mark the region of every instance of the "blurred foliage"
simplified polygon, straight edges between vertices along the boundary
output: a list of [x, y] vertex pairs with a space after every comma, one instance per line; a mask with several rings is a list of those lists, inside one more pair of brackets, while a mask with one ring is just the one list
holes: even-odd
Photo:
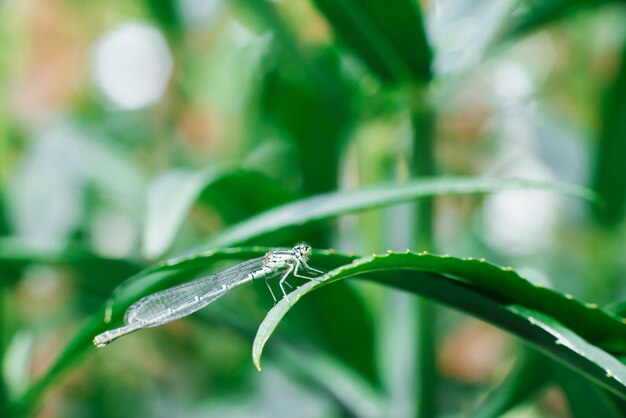
[[626, 60], [625, 49], [620, 61], [614, 81], [608, 86], [602, 108], [602, 126], [596, 151], [594, 188], [604, 200], [604, 205], [598, 209], [598, 219], [608, 226], [613, 226], [622, 220], [626, 201], [626, 177], [623, 172], [623, 162], [619, 156], [626, 154], [626, 101], [623, 94], [626, 89]]
[[[623, 371], [625, 277], [626, 124], [625, 10], [623, 1], [550, 0], [422, 1], [396, 0], [286, 1], [160, 0], [89, 2], [70, 0], [0, 1], [0, 371], [0, 417], [243, 417], [387, 417], [430, 416], [619, 417], [626, 411]], [[114, 295], [113, 320], [119, 322], [125, 308], [141, 296], [262, 253], [267, 247], [290, 246], [301, 240], [343, 252], [316, 251], [311, 265], [332, 272], [332, 285], [302, 284], [293, 295], [305, 295], [292, 309], [283, 301], [274, 306], [262, 282], [237, 289], [193, 317], [124, 338], [101, 351], [89, 344], [94, 334], [110, 326], [102, 321], [107, 299]], [[255, 371], [249, 356], [259, 324], [255, 356], [272, 332], [276, 332], [265, 350], [262, 374]], [[435, 311], [415, 303], [415, 293], [454, 308]], [[407, 248], [454, 255], [450, 257], [397, 253]], [[386, 254], [354, 264], [357, 254]], [[239, 244], [266, 246], [227, 250]], [[515, 268], [499, 268], [471, 257]], [[355, 275], [369, 280], [338, 280]]]
[[431, 55], [419, 6], [409, 0], [396, 0], [391, 3], [372, 1], [356, 1], [336, 2], [325, 0], [317, 0], [313, 2], [322, 14], [326, 17], [333, 28], [347, 45], [351, 47], [369, 67], [375, 73], [383, 80], [397, 83], [402, 81], [427, 82], [431, 77]]

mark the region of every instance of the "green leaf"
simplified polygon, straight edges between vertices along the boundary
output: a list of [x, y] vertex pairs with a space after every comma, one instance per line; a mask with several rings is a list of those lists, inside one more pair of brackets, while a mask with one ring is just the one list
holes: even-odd
[[300, 41], [294, 30], [278, 11], [276, 5], [272, 2], [252, 0], [238, 0], [234, 3], [240, 4], [251, 11], [264, 27], [272, 31], [276, 48], [280, 53], [280, 67], [285, 68], [293, 64], [306, 75], [309, 86], [315, 88], [318, 98], [324, 100], [327, 108], [336, 110], [345, 107], [346, 97], [342, 96], [341, 86], [337, 82], [334, 72], [327, 73], [328, 68], [320, 67], [310, 53]]
[[455, 178], [450, 177], [411, 181], [403, 184], [392, 183], [366, 188], [322, 194], [290, 203], [265, 212], [234, 225], [213, 237], [203, 248], [215, 248], [242, 244], [271, 233], [283, 228], [301, 226], [309, 223], [356, 212], [392, 205], [425, 197], [470, 194], [489, 193], [508, 190], [541, 190], [554, 191], [595, 201], [595, 195], [588, 190], [580, 187], [568, 185], [517, 179]]
[[182, 34], [184, 27], [182, 17], [179, 8], [178, 1], [174, 0], [144, 0], [144, 4], [148, 12], [152, 15], [154, 19], [170, 38], [178, 39]]
[[[194, 204], [200, 198], [203, 203], [213, 206], [228, 223], [240, 220], [262, 210], [287, 202], [295, 197], [295, 193], [289, 192], [279, 184], [258, 172], [227, 168], [222, 166], [215, 166], [201, 171], [173, 170], [162, 174], [151, 184], [148, 193], [143, 242], [143, 253], [145, 257], [151, 259], [162, 255], [169, 249], [184, 220]], [[250, 194], [249, 190], [255, 190], [259, 193]]]
[[[324, 75], [324, 83], [330, 85], [326, 89], [317, 82], [312, 82], [311, 77], [293, 66], [284, 65], [284, 60], [279, 60], [276, 65], [268, 69], [263, 81], [262, 98], [262, 108], [265, 118], [271, 121], [286, 138], [298, 147], [296, 158], [298, 170], [302, 177], [302, 188], [307, 195], [336, 189], [340, 156], [347, 135], [350, 129], [353, 119], [347, 99], [354, 96], [354, 89], [342, 76], [340, 56], [331, 48], [321, 48], [310, 54], [308, 61], [318, 73]], [[329, 88], [333, 92], [331, 97], [326, 92]]]
[[204, 188], [218, 177], [224, 174], [222, 170], [216, 167], [211, 168], [198, 172], [175, 170], [169, 171], [158, 176], [151, 184], [148, 190], [142, 253], [149, 259], [160, 256], [168, 249], [187, 214]]
[[313, 382], [321, 389], [327, 392], [355, 417], [366, 418], [375, 418], [385, 416], [385, 411], [389, 410], [386, 400], [377, 388], [353, 370], [346, 367], [345, 362], [340, 361], [317, 349], [298, 350], [291, 346], [283, 343], [278, 348], [278, 356], [281, 362], [289, 366]]
[[[7, 317], [9, 310], [6, 305], [8, 300], [6, 289], [7, 289], [7, 283], [0, 281], [0, 358], [0, 414], [3, 409], [3, 405], [6, 405], [11, 394], [10, 390], [20, 385], [18, 384], [11, 385], [12, 377], [8, 370], [8, 366], [7, 361], [9, 357], [7, 353], [9, 345], [9, 335], [12, 330]], [[0, 265], [0, 273], [4, 274], [3, 270]], [[18, 364], [14, 369], [20, 369]]]
[[8, 220], [5, 200], [5, 194], [4, 190], [0, 187], [0, 236], [4, 236], [9, 234], [9, 222]]
[[409, 81], [418, 82], [427, 82], [432, 78], [431, 69], [432, 54], [427, 41], [422, 17], [418, 2], [406, 0], [312, 0], [316, 7], [326, 18], [339, 38], [351, 49], [383, 80], [396, 83]]
[[593, 384], [581, 376], [566, 368], [559, 365], [554, 366], [556, 381], [560, 386], [568, 401], [571, 413], [574, 418], [594, 418], [598, 417], [609, 418], [617, 418], [624, 417], [626, 412], [624, 408], [626, 401], [622, 399], [611, 396], [611, 394]]
[[537, 1], [526, 1], [527, 5], [525, 12], [521, 14], [511, 26], [504, 37], [516, 37], [521, 36], [567, 17], [568, 16], [585, 8], [593, 8], [605, 4], [621, 2], [621, 0], [541, 0]]
[[626, 203], [626, 176], [624, 170], [623, 157], [626, 153], [626, 96], [624, 92], [626, 88], [626, 41], [623, 46], [621, 62], [614, 79], [605, 93], [605, 99], [602, 109], [602, 123], [600, 136], [597, 146], [595, 162], [593, 172], [593, 189], [600, 195], [604, 204], [595, 208], [598, 220], [604, 224], [610, 226], [614, 225], [622, 220], [624, 216], [624, 207]]
[[67, 266], [78, 271], [80, 278], [84, 279], [85, 283], [93, 287], [109, 287], [102, 292], [108, 292], [123, 279], [128, 277], [141, 269], [140, 265], [133, 261], [125, 259], [103, 257], [93, 253], [89, 250], [78, 245], [70, 245], [62, 249], [47, 249], [35, 248], [22, 240], [11, 238], [0, 238], [0, 269], [2, 280], [7, 282], [18, 279], [23, 268], [37, 264], [60, 266]]
[[[544, 353], [576, 370], [619, 396], [626, 397], [626, 367], [607, 352], [626, 353], [626, 323], [592, 304], [585, 304], [571, 297], [546, 288], [536, 286], [522, 278], [509, 268], [503, 268], [478, 260], [410, 253], [396, 253], [390, 252], [386, 255], [364, 258], [329, 272], [321, 283], [313, 281], [303, 285], [289, 295], [289, 303], [283, 299], [277, 303], [260, 326], [253, 347], [253, 362], [260, 369], [260, 357], [265, 344], [282, 318], [303, 295], [323, 285], [353, 276], [364, 275], [370, 280], [400, 288], [438, 301], [478, 317], [514, 334]], [[412, 270], [403, 274], [398, 272]]]
[[606, 306], [605, 309], [611, 312], [615, 315], [619, 316], [626, 317], [626, 301], [618, 301]]
[[[495, 52], [492, 43], [501, 36], [502, 29], [509, 24], [512, 15], [519, 7], [519, 0], [487, 0], [479, 2], [450, 2], [446, 4], [441, 15], [429, 20], [429, 36], [433, 49], [438, 53], [435, 68], [438, 77], [461, 76], [469, 71], [475, 70], [480, 63], [485, 60], [487, 54]], [[469, 26], [473, 27], [471, 31], [462, 30]], [[435, 11], [434, 15], [439, 15], [439, 11]]]
[[552, 361], [542, 354], [531, 349], [523, 350], [521, 357], [513, 369], [502, 383], [497, 386], [497, 387], [472, 415], [473, 418], [492, 418], [500, 417], [513, 408], [528, 400], [547, 384], [552, 378]]
[[227, 225], [234, 224], [261, 212], [294, 200], [300, 197], [298, 192], [288, 187], [281, 182], [260, 172], [244, 170], [235, 170], [227, 173], [205, 187], [200, 196], [199, 203], [212, 207], [220, 216]]

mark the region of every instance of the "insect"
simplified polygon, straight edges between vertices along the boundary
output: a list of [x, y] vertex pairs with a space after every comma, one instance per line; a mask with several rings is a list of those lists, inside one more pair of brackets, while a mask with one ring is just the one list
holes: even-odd
[[252, 259], [233, 266], [221, 272], [213, 274], [152, 294], [141, 299], [130, 306], [124, 316], [124, 326], [101, 333], [94, 338], [93, 342], [96, 347], [104, 347], [114, 340], [120, 337], [140, 329], [155, 327], [189, 315], [203, 308], [225, 294], [233, 288], [257, 279], [264, 279], [273, 299], [277, 301], [267, 280], [280, 275], [279, 286], [288, 303], [289, 299], [283, 285], [289, 275], [310, 280], [320, 280], [316, 277], [310, 277], [300, 274], [302, 270], [312, 273], [323, 274], [323, 272], [310, 267], [307, 262], [312, 250], [307, 243], [299, 243], [289, 250], [271, 250], [263, 257]]

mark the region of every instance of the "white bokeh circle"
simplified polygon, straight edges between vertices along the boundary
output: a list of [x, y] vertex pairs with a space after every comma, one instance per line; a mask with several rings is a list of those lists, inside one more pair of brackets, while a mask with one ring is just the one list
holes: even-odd
[[165, 38], [159, 30], [147, 24], [139, 22], [126, 22], [109, 30], [98, 39], [92, 47], [91, 56], [91, 75], [97, 87], [108, 100], [119, 109], [129, 110], [147, 107], [157, 102], [163, 94], [168, 84], [172, 72], [173, 60]]

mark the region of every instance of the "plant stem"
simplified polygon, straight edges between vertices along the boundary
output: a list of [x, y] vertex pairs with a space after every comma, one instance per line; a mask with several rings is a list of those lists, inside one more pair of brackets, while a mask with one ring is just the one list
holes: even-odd
[[[436, 368], [436, 319], [437, 315], [434, 303], [424, 299], [418, 299], [416, 309], [418, 331], [416, 373], [417, 401], [416, 416], [422, 418], [429, 418], [436, 416], [436, 396], [438, 384], [438, 374]], [[413, 156], [412, 169], [414, 177], [431, 177], [435, 175], [436, 169], [434, 150], [434, 140], [435, 114], [428, 102], [426, 89], [422, 88], [412, 91], [413, 95], [411, 106], [411, 118], [413, 141]], [[432, 198], [419, 199], [417, 204], [416, 225], [416, 245], [421, 250], [434, 251], [434, 203]]]
[[3, 409], [8, 403], [8, 394], [4, 378], [5, 378], [4, 368], [3, 368], [7, 342], [7, 318], [6, 316], [7, 312], [5, 304], [6, 302], [6, 293], [7, 285], [3, 283], [0, 283], [0, 415], [5, 416]]

